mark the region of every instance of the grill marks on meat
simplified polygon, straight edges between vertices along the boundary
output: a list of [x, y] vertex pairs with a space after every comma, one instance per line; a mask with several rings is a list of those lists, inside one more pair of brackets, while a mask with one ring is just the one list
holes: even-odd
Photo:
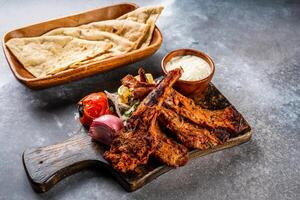
[[173, 167], [177, 167], [182, 166], [186, 164], [188, 160], [188, 149], [183, 145], [178, 143], [174, 140], [163, 133], [160, 128], [157, 122], [156, 125], [155, 129], [157, 134], [158, 144], [155, 151], [154, 151], [152, 155], [161, 162], [169, 166]]
[[194, 123], [207, 128], [211, 130], [215, 130], [221, 137], [226, 138], [226, 132], [220, 130], [226, 130], [234, 135], [238, 134], [249, 128], [245, 122], [242, 117], [233, 107], [229, 106], [222, 110], [216, 110], [212, 111], [210, 110], [204, 109], [196, 105], [193, 100], [182, 95], [176, 91], [172, 90], [171, 94], [164, 102], [164, 106], [165, 106], [173, 110], [180, 115], [181, 115], [190, 121]]
[[194, 148], [204, 150], [217, 145], [222, 144], [222, 140], [221, 142], [214, 133], [212, 133], [206, 129], [200, 127], [194, 124], [187, 122], [179, 115], [172, 110], [162, 107], [161, 112], [160, 110], [159, 120], [169, 129], [175, 134], [179, 141], [181, 141], [185, 146], [189, 148], [194, 149]]
[[126, 126], [121, 131], [119, 137], [115, 138], [112, 143], [110, 150], [106, 151], [103, 157], [110, 162], [115, 169], [121, 172], [126, 173], [132, 171], [139, 165], [146, 164], [148, 160], [149, 156], [156, 148], [158, 143], [157, 136], [156, 125], [156, 121], [157, 115], [162, 104], [166, 96], [169, 92], [170, 88], [179, 78], [181, 76], [182, 70], [171, 70], [168, 74], [157, 86], [157, 87], [150, 92], [137, 108], [137, 109], [129, 119]]

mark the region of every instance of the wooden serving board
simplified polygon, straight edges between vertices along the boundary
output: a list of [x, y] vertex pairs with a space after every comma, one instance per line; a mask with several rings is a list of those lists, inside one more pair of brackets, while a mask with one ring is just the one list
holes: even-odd
[[[155, 178], [172, 169], [172, 168], [161, 164], [154, 160], [150, 160], [148, 164], [137, 169], [138, 173], [130, 174], [125, 174], [115, 171], [107, 161], [102, 156], [107, 147], [95, 142], [85, 133], [76, 135], [64, 142], [44, 147], [26, 149], [23, 154], [23, 164], [28, 177], [35, 191], [40, 192], [46, 192], [62, 179], [70, 175], [90, 167], [95, 167], [104, 168], [109, 171], [124, 188], [128, 191], [133, 191], [143, 186]], [[206, 92], [200, 96], [194, 97], [195, 101], [202, 107], [213, 110], [218, 109], [222, 109], [231, 105], [229, 101], [219, 92], [213, 84], [210, 84]], [[250, 140], [252, 133], [249, 125], [249, 129], [242, 133], [238, 136], [230, 139], [230, 140], [223, 144], [207, 150], [193, 150], [189, 152], [190, 160], [221, 150], [241, 144]]]

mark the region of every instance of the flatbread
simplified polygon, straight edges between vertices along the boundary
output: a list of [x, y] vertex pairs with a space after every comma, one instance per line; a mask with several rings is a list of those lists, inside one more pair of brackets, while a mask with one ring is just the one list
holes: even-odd
[[41, 77], [57, 73], [70, 68], [75, 68], [100, 61], [107, 58], [120, 55], [141, 48], [145, 48], [150, 44], [155, 26], [155, 22], [162, 11], [164, 7], [160, 6], [156, 7], [147, 7], [139, 8], [118, 18], [119, 19], [94, 22], [76, 27], [63, 27], [52, 30], [39, 37], [25, 38], [16, 38], [9, 40], [6, 44], [11, 51], [29, 72], [37, 77]]
[[[102, 21], [104, 22], [108, 22], [107, 24], [111, 23], [115, 25], [114, 23], [117, 21], [120, 22], [127, 22], [127, 28], [129, 24], [138, 27], [138, 26], [131, 23], [128, 23], [128, 21], [131, 21], [139, 24], [143, 24], [147, 26], [147, 31], [144, 32], [142, 38], [137, 39], [137, 44], [135, 48], [133, 49], [143, 48], [149, 46], [150, 43], [152, 38], [154, 27], [155, 29], [155, 23], [157, 19], [161, 13], [164, 8], [163, 6], [148, 6], [150, 7], [145, 7], [139, 8], [120, 17], [116, 20]], [[88, 64], [95, 63], [103, 59], [115, 56], [122, 54], [123, 53], [118, 53], [112, 49], [112, 50], [109, 51], [111, 52], [104, 55], [90, 59], [76, 64], [74, 65], [84, 64]], [[132, 29], [124, 29], [120, 28], [120, 24], [116, 29], [115, 33], [119, 35], [123, 36], [129, 39], [130, 37], [128, 36], [132, 36], [136, 30]], [[107, 23], [97, 22], [95, 22], [88, 25], [84, 25], [80, 27], [84, 26], [88, 27], [93, 24], [98, 28], [100, 28], [96, 26], [100, 26], [102, 30], [104, 29], [103, 25]], [[126, 33], [127, 33], [127, 37], [125, 34], [121, 34], [125, 32]], [[107, 26], [105, 30], [108, 30]], [[123, 30], [121, 31], [117, 32], [119, 31], [117, 30]]]
[[155, 23], [157, 19], [161, 13], [164, 8], [163, 6], [150, 6], [146, 7], [142, 7], [135, 10], [126, 14], [125, 14], [118, 18], [119, 19], [124, 19], [141, 23], [146, 24], [150, 27], [148, 31], [144, 36], [144, 39], [140, 41], [137, 48], [143, 48], [149, 45], [151, 41], [153, 33], [155, 27]]
[[[91, 40], [103, 40], [103, 32], [110, 33], [111, 36], [105, 35], [105, 39], [110, 38], [114, 43], [118, 44], [114, 38], [121, 37], [128, 40], [124, 40], [127, 46], [132, 46], [131, 49], [136, 49], [138, 45], [147, 33], [150, 27], [146, 24], [136, 22], [128, 20], [109, 20], [105, 21], [95, 22], [75, 27], [70, 27], [58, 28], [48, 32], [44, 35], [50, 36], [55, 35], [63, 35], [75, 37], [82, 39]], [[117, 39], [120, 40], [122, 39]]]
[[103, 54], [99, 56], [97, 56], [93, 58], [78, 62], [71, 65], [70, 64], [70, 68], [76, 68], [83, 65], [92, 64], [97, 62], [108, 58], [113, 57], [124, 54], [125, 53], [116, 52], [112, 51], [108, 51], [108, 52]]
[[108, 32], [100, 31], [92, 29], [92, 30], [88, 29], [68, 28], [64, 28], [51, 33], [51, 35], [53, 34], [57, 34], [61, 35], [74, 37], [83, 39], [87, 40], [96, 41], [101, 40], [99, 41], [104, 41], [112, 45], [112, 48], [104, 54], [91, 59], [86, 60], [74, 63], [69, 67], [73, 68], [77, 68], [81, 65], [85, 65], [87, 64], [96, 62], [104, 59], [107, 58], [119, 55], [126, 53], [136, 48], [137, 44], [137, 43], [129, 41], [129, 40], [123, 37]]
[[128, 52], [133, 49], [136, 45], [136, 43], [132, 42], [125, 38], [108, 32], [100, 31], [92, 29], [82, 29], [74, 27], [70, 28], [66, 28], [58, 30], [56, 30], [50, 34], [47, 34], [47, 36], [53, 35], [66, 36], [70, 36], [74, 38], [77, 38], [85, 40], [94, 41], [104, 41], [112, 44], [115, 51], [120, 52]]
[[6, 44], [7, 46], [12, 52], [28, 71], [36, 77], [42, 77], [50, 74], [54, 74], [62, 71], [67, 69], [71, 64], [89, 59], [102, 54], [109, 50], [112, 46], [111, 44], [101, 41], [91, 41], [83, 40], [75, 38], [68, 36], [39, 36], [41, 37], [23, 38], [16, 38], [9, 40]]

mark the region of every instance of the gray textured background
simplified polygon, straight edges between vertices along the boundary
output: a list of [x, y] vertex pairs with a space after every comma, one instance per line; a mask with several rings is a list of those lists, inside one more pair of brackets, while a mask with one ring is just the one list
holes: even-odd
[[[300, 199], [300, 147], [299, 122], [300, 104], [300, 1], [216, 1], [171, 1], [136, 2], [142, 6], [162, 3], [167, 7], [157, 23], [164, 37], [163, 45], [156, 54], [140, 62], [77, 82], [41, 91], [32, 91], [17, 82], [10, 71], [2, 52], [0, 54], [0, 114], [0, 199], [136, 199], [279, 199]], [[245, 117], [253, 127], [254, 138], [246, 144], [194, 160], [183, 167], [165, 174], [143, 188], [133, 193], [127, 193], [104, 171], [86, 171], [67, 178], [46, 194], [34, 194], [27, 180], [21, 161], [21, 155], [24, 149], [31, 146], [41, 146], [61, 141], [76, 133], [80, 125], [75, 118], [75, 102], [88, 93], [105, 88], [113, 89], [118, 84], [118, 80], [127, 73], [135, 73], [139, 65], [156, 75], [160, 75], [160, 61], [167, 52], [182, 47], [198, 49], [208, 53], [214, 60], [217, 68], [213, 82], [220, 89]], [[111, 4], [107, 1], [18, 1], [0, 0], [0, 34], [21, 26]]]

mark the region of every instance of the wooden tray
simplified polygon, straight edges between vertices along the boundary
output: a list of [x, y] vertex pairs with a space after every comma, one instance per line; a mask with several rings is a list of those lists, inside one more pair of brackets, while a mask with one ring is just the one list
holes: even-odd
[[53, 29], [61, 27], [72, 27], [97, 21], [101, 21], [105, 20], [114, 19], [137, 8], [137, 5], [129, 3], [124, 3], [110, 6], [89, 11], [74, 15], [48, 21], [32, 25], [14, 30], [5, 34], [2, 41], [3, 49], [8, 63], [14, 75], [20, 82], [33, 89], [40, 89], [58, 85], [83, 78], [115, 68], [143, 59], [155, 53], [160, 48], [162, 41], [162, 36], [159, 29], [156, 27], [153, 34], [152, 40], [149, 46], [145, 48], [132, 51], [128, 53], [103, 60], [96, 63], [88, 64], [80, 66], [79, 68], [67, 70], [54, 75], [47, 76], [42, 78], [37, 78], [30, 74], [8, 49], [5, 44], [10, 38], [30, 37], [39, 36]]
[[[86, 168], [95, 167], [100, 169], [109, 171], [124, 188], [128, 191], [133, 191], [143, 186], [155, 178], [172, 169], [153, 160], [150, 160], [146, 166], [138, 167], [139, 174], [125, 174], [115, 171], [107, 161], [102, 156], [105, 150], [105, 146], [92, 141], [90, 137], [86, 134], [84, 129], [82, 128], [83, 132], [71, 138], [64, 142], [44, 147], [27, 149], [23, 154], [23, 161], [24, 167], [31, 184], [36, 192], [46, 192], [57, 183], [64, 178], [70, 175], [80, 171]], [[208, 90], [201, 96], [195, 98], [196, 102], [202, 107], [213, 110], [217, 109], [221, 109], [231, 105], [229, 101], [217, 90], [213, 84], [210, 84]], [[248, 141], [252, 135], [250, 126], [248, 124], [248, 129], [223, 144], [207, 150], [194, 150], [189, 152], [190, 160], [199, 157], [218, 151], [238, 145]]]

